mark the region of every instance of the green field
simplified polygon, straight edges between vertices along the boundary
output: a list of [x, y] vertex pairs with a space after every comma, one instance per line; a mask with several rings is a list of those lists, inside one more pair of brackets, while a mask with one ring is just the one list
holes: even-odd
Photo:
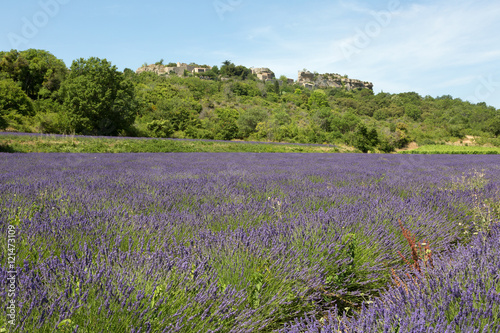
[[[267, 152], [286, 153], [335, 153], [354, 152], [342, 147], [330, 145], [316, 145], [273, 143], [260, 143], [240, 141], [220, 141], [165, 139], [131, 138], [109, 137], [110, 138], [67, 135], [68, 136], [44, 135], [32, 135], [0, 134], [0, 152], [21, 153], [39, 152], [40, 153], [57, 152], [80, 153], [89, 153], [166, 152]], [[413, 150], [402, 151], [398, 154], [500, 154], [500, 147], [464, 146], [442, 145], [425, 145]]]
[[442, 145], [425, 145], [413, 150], [403, 151], [398, 152], [401, 154], [500, 154], [500, 147], [492, 147], [470, 146], [464, 146]]
[[58, 136], [46, 135], [42, 136], [22, 135], [7, 135], [0, 135], [0, 152], [19, 152], [23, 153], [38, 152], [99, 153], [151, 152], [268, 152], [315, 153], [330, 153], [343, 152], [337, 147], [324, 145], [305, 145], [270, 143], [255, 143], [231, 141], [212, 141], [190, 140], [158, 139], [109, 138], [74, 136]]

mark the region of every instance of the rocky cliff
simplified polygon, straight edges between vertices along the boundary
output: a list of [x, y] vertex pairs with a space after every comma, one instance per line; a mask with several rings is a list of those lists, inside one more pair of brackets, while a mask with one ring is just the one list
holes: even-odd
[[312, 73], [308, 71], [298, 71], [298, 78], [297, 82], [305, 87], [310, 88], [327, 88], [331, 87], [336, 88], [344, 88], [347, 90], [352, 90], [358, 88], [362, 88], [373, 89], [373, 84], [370, 82], [363, 81], [355, 79], [350, 79], [344, 76], [337, 74], [328, 74], [330, 73], [322, 74]]

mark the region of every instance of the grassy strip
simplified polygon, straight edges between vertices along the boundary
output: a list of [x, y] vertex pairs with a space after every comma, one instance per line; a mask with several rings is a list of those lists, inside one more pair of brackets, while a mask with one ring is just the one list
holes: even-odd
[[254, 143], [223, 141], [176, 140], [162, 139], [139, 139], [103, 138], [64, 136], [32, 136], [0, 135], [0, 152], [20, 152], [24, 153], [35, 152], [102, 153], [122, 153], [135, 152], [133, 153], [146, 152], [150, 153], [159, 152], [265, 152], [288, 153], [292, 152], [303, 153], [331, 153], [342, 152], [339, 148], [330, 146], [313, 146], [288, 144]]
[[398, 152], [401, 154], [500, 154], [500, 148], [496, 147], [467, 146], [440, 145], [425, 145], [413, 150], [403, 151]]

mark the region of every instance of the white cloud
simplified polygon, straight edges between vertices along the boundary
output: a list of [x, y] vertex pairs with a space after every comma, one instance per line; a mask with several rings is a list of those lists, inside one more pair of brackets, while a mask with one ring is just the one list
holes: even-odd
[[[500, 37], [497, 33], [500, 29], [500, 6], [492, 0], [473, 1], [465, 0], [451, 0], [400, 2], [400, 6], [389, 5], [391, 1], [371, 2], [367, 4], [361, 1], [353, 2], [340, 1], [319, 6], [300, 7], [300, 11], [293, 5], [270, 17], [247, 21], [233, 33], [238, 44], [227, 49], [236, 55], [230, 59], [249, 66], [263, 66], [271, 68], [278, 75], [283, 74], [296, 79], [298, 70], [305, 68], [313, 71], [346, 74], [351, 77], [374, 82], [375, 91], [383, 90], [389, 92], [413, 91], [434, 96], [445, 94], [463, 98], [474, 89], [474, 78], [487, 75], [496, 69], [500, 59]], [[348, 58], [341, 48], [342, 44], [354, 46], [354, 52]]]
[[[424, 93], [441, 92], [440, 88], [449, 87], [452, 95], [461, 94], [474, 76], [485, 75], [500, 58], [500, 38], [496, 32], [500, 27], [497, 19], [500, 13], [500, 7], [491, 2], [481, 6], [467, 1], [441, 1], [427, 5], [410, 6], [402, 9], [393, 17], [389, 26], [382, 28], [379, 34], [370, 38], [365, 48], [358, 48], [351, 61], [337, 60], [337, 64], [345, 68], [348, 73], [356, 72], [370, 77], [376, 87], [387, 91], [396, 86], [397, 93], [411, 86], [415, 90]], [[338, 40], [339, 46], [342, 42], [354, 46], [358, 37], [354, 34]], [[365, 25], [360, 25], [359, 29], [365, 32]]]

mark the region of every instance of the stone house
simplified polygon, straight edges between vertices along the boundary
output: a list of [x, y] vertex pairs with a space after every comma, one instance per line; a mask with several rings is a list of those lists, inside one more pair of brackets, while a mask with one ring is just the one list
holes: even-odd
[[176, 67], [169, 67], [162, 65], [153, 64], [141, 67], [136, 70], [137, 74], [148, 71], [153, 72], [159, 75], [175, 74], [179, 76], [183, 76], [186, 71], [192, 73], [204, 73], [211, 69], [210, 65], [208, 68], [189, 65], [182, 63], [178, 62]]
[[258, 77], [257, 78], [263, 81], [266, 81], [275, 79], [275, 74], [268, 68], [251, 68], [252, 74], [254, 74]]

